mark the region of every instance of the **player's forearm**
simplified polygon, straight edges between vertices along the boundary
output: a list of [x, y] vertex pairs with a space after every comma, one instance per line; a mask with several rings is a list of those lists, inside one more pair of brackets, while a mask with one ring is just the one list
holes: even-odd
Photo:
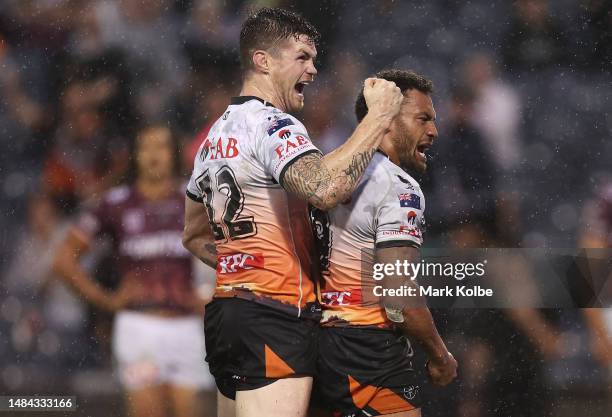
[[108, 297], [106, 291], [85, 272], [79, 264], [76, 257], [72, 253], [60, 252], [54, 262], [53, 269], [57, 276], [70, 286], [77, 293], [90, 303], [100, 306], [105, 306]]
[[447, 359], [449, 354], [445, 344], [439, 334], [436, 327], [428, 307], [422, 308], [403, 308], [404, 321], [401, 325], [402, 330], [413, 340], [419, 343], [425, 350], [430, 360], [435, 360], [442, 361]]
[[391, 121], [389, 117], [368, 114], [362, 121], [348, 140], [341, 146], [324, 157], [323, 162], [324, 166], [332, 173], [330, 185], [325, 191], [325, 196], [328, 205], [336, 205], [348, 199], [354, 190], [377, 149], [384, 136], [388, 131]]
[[350, 197], [389, 127], [392, 119], [387, 116], [380, 116], [368, 113], [348, 140], [340, 147], [323, 157], [319, 154], [302, 157], [289, 168], [283, 180], [283, 185], [286, 189], [320, 209], [328, 210], [345, 201]]
[[[354, 184], [358, 181], [378, 147], [385, 134], [388, 132], [392, 119], [387, 116], [381, 116], [373, 114], [367, 114], [350, 137], [346, 140], [344, 144], [323, 157], [323, 162], [326, 168], [332, 173], [343, 174]], [[343, 175], [338, 175], [336, 178], [342, 179]], [[342, 185], [344, 181], [339, 181], [337, 185]]]
[[[390, 296], [386, 295], [381, 298], [381, 304], [385, 308], [388, 318], [392, 321], [398, 323], [403, 332], [407, 334], [411, 339], [422, 345], [430, 359], [444, 360], [448, 355], [448, 351], [437, 330], [425, 298], [419, 294], [419, 285], [416, 280], [405, 277], [400, 277], [393, 275], [383, 278], [382, 285], [384, 290], [396, 290], [402, 287], [413, 290], [412, 295], [396, 296]], [[383, 294], [390, 294], [386, 292]]]
[[208, 240], [210, 239], [193, 237], [191, 238], [188, 237], [183, 239], [183, 244], [185, 248], [204, 263], [214, 269], [216, 269], [217, 263], [217, 251], [214, 242]]

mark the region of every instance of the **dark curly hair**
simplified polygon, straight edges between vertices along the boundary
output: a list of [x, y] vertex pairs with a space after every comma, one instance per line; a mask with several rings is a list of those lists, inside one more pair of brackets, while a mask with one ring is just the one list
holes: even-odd
[[[433, 82], [411, 70], [387, 69], [389, 70], [383, 70], [375, 74], [375, 77], [394, 82], [404, 95], [409, 90], [415, 89], [426, 94], [431, 94], [433, 91]], [[355, 113], [359, 123], [366, 116], [368, 109], [362, 88], [357, 98], [355, 105]]]

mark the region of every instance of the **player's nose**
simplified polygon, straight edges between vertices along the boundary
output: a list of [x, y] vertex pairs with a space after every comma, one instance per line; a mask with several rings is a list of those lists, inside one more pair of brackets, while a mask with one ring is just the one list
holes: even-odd
[[432, 121], [428, 127], [426, 135], [432, 139], [432, 140], [437, 138], [438, 136], [438, 131], [436, 126]]
[[313, 77], [313, 81], [314, 80], [314, 76], [317, 75], [318, 72], [314, 64], [315, 63], [310, 63], [310, 64], [307, 68], [307, 73]]

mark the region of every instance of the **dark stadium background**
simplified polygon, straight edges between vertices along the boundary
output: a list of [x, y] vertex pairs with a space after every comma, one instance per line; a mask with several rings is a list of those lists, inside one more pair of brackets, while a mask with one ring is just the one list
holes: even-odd
[[[612, 177], [612, 2], [602, 0], [440, 1], [317, 1], [5, 0], [0, 3], [0, 242], [0, 394], [60, 393], [77, 395], [80, 411], [71, 415], [122, 415], [119, 388], [112, 375], [109, 341], [110, 318], [79, 303], [56, 282], [48, 270], [53, 249], [81, 203], [129, 177], [129, 153], [137, 129], [153, 122], [168, 123], [180, 139], [185, 179], [190, 172], [193, 155], [211, 121], [218, 117], [240, 85], [236, 51], [240, 24], [249, 8], [264, 5], [297, 8], [323, 32], [316, 84], [307, 88], [305, 110], [300, 116], [322, 150], [330, 151], [347, 137], [355, 123], [352, 106], [360, 81], [377, 70], [390, 67], [411, 68], [433, 79], [440, 135], [428, 174], [422, 181], [427, 203], [427, 247], [474, 246], [574, 248], [588, 231], [597, 193]], [[563, 358], [543, 351], [513, 324], [506, 311], [436, 311], [439, 325], [460, 364], [460, 380], [448, 388], [432, 391], [424, 416], [611, 416], [612, 364], [595, 360], [582, 314], [576, 310], [552, 310], [537, 312], [564, 338], [566, 350]], [[105, 285], [116, 285], [112, 262], [105, 261], [103, 244], [86, 262]], [[203, 273], [203, 283], [210, 285], [210, 273]]]

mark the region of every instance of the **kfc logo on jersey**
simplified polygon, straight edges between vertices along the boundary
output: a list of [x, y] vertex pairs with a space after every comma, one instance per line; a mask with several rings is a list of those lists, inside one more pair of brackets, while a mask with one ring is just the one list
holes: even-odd
[[240, 272], [257, 268], [264, 268], [264, 256], [260, 253], [249, 254], [245, 253], [237, 253], [235, 254], [218, 256], [217, 263], [217, 273], [222, 274], [228, 274]]
[[345, 291], [327, 291], [321, 293], [321, 301], [323, 305], [330, 306], [344, 306], [354, 304], [359, 304], [362, 298], [360, 289]]

